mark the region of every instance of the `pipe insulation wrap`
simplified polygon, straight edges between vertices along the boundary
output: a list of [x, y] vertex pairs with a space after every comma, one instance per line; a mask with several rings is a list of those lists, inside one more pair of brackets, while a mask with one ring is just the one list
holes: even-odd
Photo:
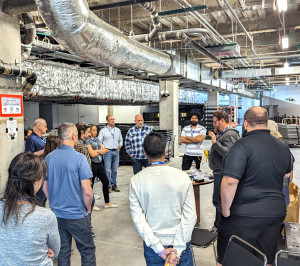
[[79, 96], [83, 98], [104, 100], [106, 99], [131, 102], [132, 100], [140, 102], [158, 102], [159, 98], [159, 88], [158, 84], [136, 80], [130, 80], [114, 79], [98, 74], [91, 70], [83, 70], [77, 67], [59, 63], [40, 61], [34, 61], [26, 60], [25, 65], [34, 69], [40, 77], [31, 93], [40, 97], [49, 97], [58, 98]]
[[118, 31], [118, 30], [98, 18], [89, 8], [86, 0], [36, 0], [37, 7], [46, 24], [51, 31], [55, 39], [70, 52], [79, 56], [98, 65], [118, 67], [127, 67], [133, 69], [140, 70], [161, 75], [166, 73], [171, 67], [172, 61], [169, 55], [156, 50], [132, 40]]

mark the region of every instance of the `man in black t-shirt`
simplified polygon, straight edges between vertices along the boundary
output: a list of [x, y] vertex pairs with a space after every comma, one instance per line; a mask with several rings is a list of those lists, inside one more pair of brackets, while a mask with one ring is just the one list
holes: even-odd
[[247, 133], [243, 138], [235, 142], [228, 153], [223, 171], [223, 178], [221, 184], [221, 197], [222, 215], [218, 230], [218, 265], [222, 264], [227, 244], [231, 235], [237, 235], [256, 247], [268, 256], [268, 265], [271, 265], [275, 256], [277, 245], [277, 238], [279, 234], [281, 225], [286, 215], [286, 209], [284, 197], [282, 193], [283, 183], [283, 178], [288, 177], [291, 170], [290, 152], [287, 146], [281, 141], [270, 135], [270, 131], [267, 128], [268, 115], [265, 109], [260, 107], [252, 107], [247, 110], [244, 116], [244, 126]]

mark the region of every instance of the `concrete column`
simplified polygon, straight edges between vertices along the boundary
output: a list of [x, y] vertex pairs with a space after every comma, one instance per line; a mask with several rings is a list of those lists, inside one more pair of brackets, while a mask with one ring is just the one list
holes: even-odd
[[[12, 17], [0, 12], [0, 34], [1, 38], [0, 47], [0, 60], [5, 64], [13, 64], [21, 61], [21, 49], [20, 32], [19, 21], [17, 17]], [[18, 133], [17, 137], [13, 139], [8, 138], [6, 132], [8, 117], [0, 117], [0, 144], [2, 157], [0, 155], [0, 189], [2, 189], [6, 182], [7, 178], [7, 169], [12, 159], [19, 153], [24, 151], [24, 117], [16, 117], [13, 119], [17, 121]], [[4, 75], [0, 75], [0, 94], [15, 94], [22, 95], [21, 89], [21, 79], [17, 79], [13, 77], [5, 77]]]
[[113, 106], [112, 105], [108, 105], [107, 108], [107, 114], [109, 115], [113, 115]]
[[207, 106], [209, 107], [218, 106], [219, 104], [219, 92], [217, 91], [208, 91], [208, 97]]
[[160, 97], [159, 104], [159, 119], [160, 129], [163, 130], [173, 130], [173, 134], [177, 136], [176, 137], [174, 143], [174, 154], [177, 155], [178, 151], [178, 138], [179, 140], [178, 131], [178, 119], [179, 121], [178, 114], [179, 110], [178, 99], [178, 85], [179, 85], [178, 81], [160, 81], [159, 86], [160, 91], [166, 90], [167, 89], [170, 94], [170, 96], [166, 97]]

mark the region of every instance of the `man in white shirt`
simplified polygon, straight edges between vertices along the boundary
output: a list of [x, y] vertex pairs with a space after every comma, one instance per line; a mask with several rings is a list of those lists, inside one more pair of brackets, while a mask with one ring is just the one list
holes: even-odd
[[175, 266], [178, 262], [180, 265], [189, 266], [193, 266], [193, 255], [190, 245], [191, 237], [196, 221], [196, 212], [193, 186], [187, 174], [177, 169], [165, 165], [164, 161], [166, 154], [166, 142], [164, 136], [158, 133], [152, 132], [144, 138], [144, 152], [148, 160], [148, 167], [138, 173], [132, 178], [129, 191], [130, 209], [133, 222], [137, 230], [144, 242], [144, 255], [148, 265], [164, 265], [168, 263]]
[[190, 114], [190, 118], [191, 124], [183, 128], [180, 138], [180, 143], [186, 144], [186, 146], [184, 154], [182, 161], [182, 170], [189, 170], [191, 166], [193, 161], [195, 161], [196, 165], [196, 169], [198, 170], [200, 169], [200, 165], [202, 158], [202, 153], [203, 147], [202, 143], [205, 138], [206, 134], [206, 128], [202, 126], [201, 127], [198, 123], [201, 118], [201, 114], [197, 112], [193, 112]]

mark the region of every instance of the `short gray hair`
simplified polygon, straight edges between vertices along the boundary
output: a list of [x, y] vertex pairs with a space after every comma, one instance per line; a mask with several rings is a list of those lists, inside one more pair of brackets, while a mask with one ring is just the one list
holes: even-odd
[[76, 126], [72, 123], [64, 122], [66, 123], [61, 124], [58, 129], [58, 135], [59, 139], [63, 142], [66, 141], [71, 140], [72, 134], [74, 134], [78, 131], [77, 130]]
[[41, 124], [46, 123], [46, 120], [42, 118], [40, 118], [36, 119], [33, 123], [33, 128], [37, 127], [39, 125], [43, 125]]

